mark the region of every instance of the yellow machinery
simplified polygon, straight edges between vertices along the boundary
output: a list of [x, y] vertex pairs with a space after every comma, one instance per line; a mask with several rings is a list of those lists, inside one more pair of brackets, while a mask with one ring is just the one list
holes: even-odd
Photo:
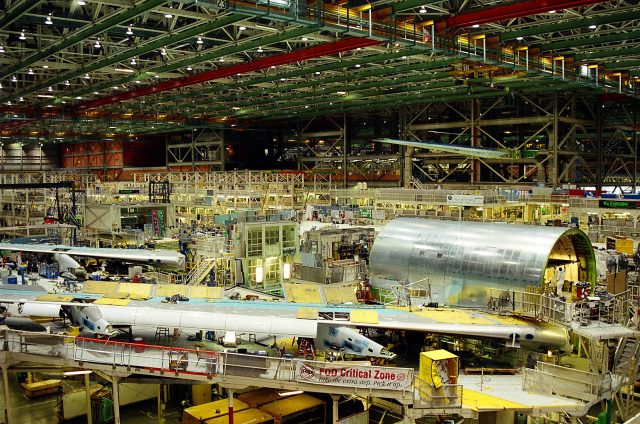
[[422, 352], [420, 356], [419, 375], [420, 379], [437, 389], [441, 388], [446, 384], [457, 384], [459, 368], [459, 357], [445, 350], [441, 349], [427, 352]]

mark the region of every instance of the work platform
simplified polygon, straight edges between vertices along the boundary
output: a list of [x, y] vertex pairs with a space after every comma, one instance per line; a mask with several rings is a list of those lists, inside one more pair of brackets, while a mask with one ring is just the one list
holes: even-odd
[[[47, 366], [90, 369], [118, 378], [125, 378], [131, 375], [216, 383], [236, 389], [252, 386], [323, 393], [394, 399], [405, 406], [406, 416], [415, 418], [436, 414], [455, 414], [467, 417], [475, 417], [486, 411], [511, 409], [534, 415], [560, 411], [581, 415], [586, 412], [587, 402], [554, 395], [533, 394], [527, 390], [526, 374], [510, 376], [460, 376], [461, 384], [447, 386], [442, 390], [424, 390], [411, 368], [364, 366], [347, 362], [323, 362], [216, 351], [97, 339], [18, 331], [0, 325], [0, 365], [7, 370], [22, 362], [38, 363]], [[333, 378], [326, 375], [338, 375]]]

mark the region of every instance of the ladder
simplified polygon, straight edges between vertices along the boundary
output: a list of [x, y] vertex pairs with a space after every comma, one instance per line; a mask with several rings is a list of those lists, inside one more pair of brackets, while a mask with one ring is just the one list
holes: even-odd
[[185, 284], [190, 285], [197, 285], [201, 283], [209, 274], [215, 265], [215, 258], [205, 258], [198, 262], [197, 266], [192, 269], [187, 275], [185, 280]]

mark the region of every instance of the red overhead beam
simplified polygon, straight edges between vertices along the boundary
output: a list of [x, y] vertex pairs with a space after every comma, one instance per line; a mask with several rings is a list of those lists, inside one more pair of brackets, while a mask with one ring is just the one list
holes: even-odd
[[0, 131], [8, 129], [17, 127], [35, 122], [37, 121], [32, 119], [30, 120], [15, 120], [9, 121], [2, 123], [0, 123]]
[[605, 1], [599, 0], [528, 0], [521, 2], [513, 3], [501, 6], [463, 13], [455, 16], [450, 17], [444, 20], [448, 28], [460, 28], [511, 19], [533, 15], [547, 13], [552, 10], [559, 11], [565, 9], [569, 9], [599, 3], [605, 3], [612, 0]]
[[238, 74], [296, 62], [315, 58], [379, 44], [381, 42], [371, 39], [354, 37], [281, 54], [271, 56], [250, 62], [233, 65], [216, 70], [193, 75], [184, 78], [171, 80], [112, 96], [105, 97], [82, 103], [75, 108], [76, 111], [82, 111], [139, 97], [176, 89], [182, 87], [222, 78]]

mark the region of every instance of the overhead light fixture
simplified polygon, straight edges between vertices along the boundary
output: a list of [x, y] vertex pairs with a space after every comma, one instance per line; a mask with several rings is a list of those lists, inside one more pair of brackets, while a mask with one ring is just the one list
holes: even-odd
[[65, 376], [69, 376], [82, 375], [90, 374], [93, 372], [90, 370], [78, 370], [74, 371], [69, 371], [63, 372], [64, 377]]
[[360, 64], [356, 64], [355, 66], [356, 68], [360, 68], [362, 66]]
[[316, 75], [320, 75], [322, 73], [320, 71], [316, 71], [315, 73]]
[[237, 29], [240, 31], [243, 31], [247, 29], [245, 26], [241, 26]]
[[139, 84], [142, 82], [139, 80], [135, 80], [135, 83]]
[[304, 36], [306, 37], [302, 37], [301, 40], [304, 41], [308, 41], [308, 37]]
[[37, 97], [42, 98], [54, 98], [54, 96], [53, 95], [45, 94], [38, 94]]
[[86, 1], [82, 0], [78, 0], [77, 3], [77, 4], [81, 6], [86, 5]]
[[136, 58], [132, 58], [130, 64], [132, 65], [136, 65], [137, 63], [135, 59]]
[[90, 77], [88, 73], [85, 73], [84, 78], [86, 79], [90, 79]]
[[262, 53], [263, 51], [262, 47], [259, 47], [257, 50], [258, 53]]
[[556, 10], [551, 10], [547, 12], [550, 14], [555, 14], [556, 12]]
[[343, 95], [348, 94], [344, 91], [337, 91], [336, 94], [341, 95]]
[[472, 28], [479, 28], [480, 25], [479, 24], [476, 24], [472, 25]]
[[522, 41], [523, 39], [523, 37], [521, 36], [519, 36], [515, 39], [518, 41]]
[[69, 80], [65, 80], [64, 83], [65, 86], [69, 86], [70, 84]]
[[24, 30], [23, 29], [20, 33], [19, 40], [24, 40], [22, 41], [26, 40], [26, 38]]
[[422, 14], [427, 13], [427, 11], [424, 5], [419, 9], [419, 13]]
[[589, 26], [589, 29], [596, 29], [597, 27], [597, 25], [593, 24]]
[[50, 92], [54, 91], [53, 90], [51, 86], [49, 86], [47, 90]]
[[161, 48], [160, 53], [162, 56], [166, 56], [167, 54], [166, 50], [165, 48]]
[[133, 35], [133, 32], [131, 26], [127, 27], [126, 35]]
[[[169, 19], [173, 18], [173, 14], [169, 11], [168, 10], [165, 14], [164, 12], [164, 17], [168, 19]], [[169, 8], [172, 9], [172, 7]]]
[[75, 99], [80, 100], [83, 98], [80, 96], [76, 96]]
[[49, 67], [49, 66], [46, 61], [42, 66], [44, 69], [48, 69]]
[[187, 66], [186, 70], [188, 71], [192, 71], [193, 68], [191, 66]]
[[5, 53], [5, 52], [4, 48], [2, 44], [0, 44], [0, 53]]
[[22, 102], [24, 101], [24, 98], [23, 97], [19, 97], [19, 101]]
[[0, 89], [4, 88], [3, 87], [1, 83], [0, 84]]
[[224, 57], [221, 57], [219, 60], [219, 62], [224, 62], [225, 61]]
[[198, 36], [196, 42], [198, 44], [203, 44], [203, 41], [201, 36]]
[[407, 58], [407, 56], [402, 56], [401, 59], [406, 60]]
[[272, 64], [271, 69], [276, 69], [276, 67], [277, 66], [273, 65]]
[[52, 25], [53, 23], [51, 17], [52, 14], [50, 12], [48, 16], [47, 16], [45, 21], [44, 24], [48, 25]]
[[101, 48], [99, 37], [95, 42], [94, 46], [96, 49]]
[[11, 101], [7, 101], [7, 105], [12, 105], [12, 102]]
[[34, 75], [33, 69], [31, 68], [29, 68], [27, 74], [30, 75]]
[[114, 71], [118, 72], [127, 73], [134, 73], [135, 71], [131, 69], [125, 68], [114, 68]]
[[13, 75], [11, 81], [15, 83], [17, 82], [17, 79], [15, 75]]

